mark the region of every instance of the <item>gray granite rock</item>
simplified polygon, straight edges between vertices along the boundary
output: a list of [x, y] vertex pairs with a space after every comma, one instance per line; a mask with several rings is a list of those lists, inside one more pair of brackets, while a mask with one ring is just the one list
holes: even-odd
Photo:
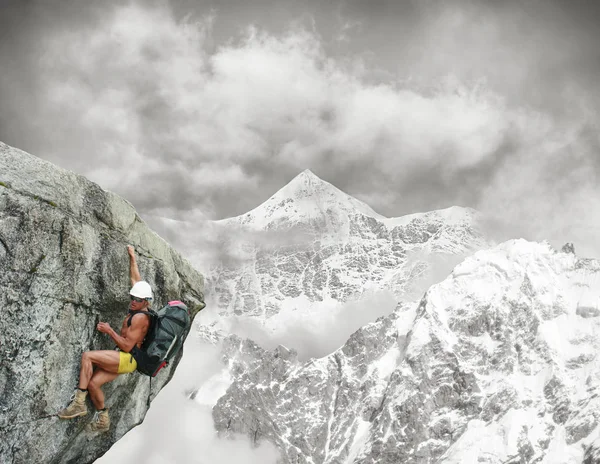
[[[113, 349], [114, 345], [108, 336], [98, 333], [95, 328], [98, 321], [105, 321], [118, 330], [128, 309], [129, 263], [126, 245], [135, 246], [142, 277], [150, 282], [155, 290], [154, 308], [158, 308], [169, 300], [180, 299], [187, 303], [194, 315], [204, 307], [203, 277], [183, 258], [141, 220], [130, 203], [84, 178], [0, 142], [0, 463], [90, 463], [107, 451], [110, 446], [144, 418], [149, 387], [148, 378], [137, 373], [121, 376], [104, 387], [112, 423], [110, 432], [97, 437], [83, 430], [92, 415], [64, 422], [54, 414], [67, 404], [78, 379], [80, 358], [83, 351], [94, 349]], [[153, 397], [170, 380], [181, 354], [177, 359], [151, 383]]]

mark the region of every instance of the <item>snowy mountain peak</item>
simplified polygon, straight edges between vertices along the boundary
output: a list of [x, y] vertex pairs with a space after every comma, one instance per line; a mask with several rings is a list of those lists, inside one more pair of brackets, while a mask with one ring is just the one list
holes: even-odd
[[338, 192], [344, 195], [341, 191], [331, 184], [321, 179], [308, 169], [306, 169], [295, 177], [286, 185], [275, 194], [272, 198], [277, 197], [296, 198], [296, 199], [321, 196], [325, 193], [328, 193], [334, 195]]
[[388, 218], [377, 213], [370, 206], [315, 175], [310, 169], [305, 169], [262, 204], [245, 214], [215, 222], [225, 226], [241, 226], [255, 230], [280, 230], [299, 226], [319, 235], [327, 235], [331, 233], [338, 236], [347, 236], [351, 227], [349, 222], [369, 223], [375, 221], [380, 226], [391, 230], [398, 227], [437, 228], [441, 226], [452, 226], [469, 227], [477, 222], [479, 213], [471, 208], [455, 206], [423, 213], [417, 213], [396, 217]]
[[306, 169], [291, 180], [287, 187], [291, 187], [296, 188], [302, 191], [306, 191], [310, 192], [312, 188], [313, 189], [318, 189], [327, 188], [327, 185], [336, 188], [324, 181], [316, 175], [309, 169]]
[[[276, 197], [278, 198], [283, 197], [295, 199], [309, 198], [316, 200], [327, 198], [340, 202], [351, 201], [357, 202], [359, 201], [345, 193], [330, 183], [325, 181], [316, 175], [309, 169], [305, 169], [275, 194], [272, 198]], [[370, 210], [370, 214], [376, 214], [368, 206], [362, 204]]]
[[381, 220], [385, 219], [366, 204], [345, 193], [330, 183], [323, 180], [307, 169], [299, 174], [261, 205], [246, 214], [223, 221], [226, 222], [234, 222], [254, 228], [261, 229], [273, 229], [315, 222], [320, 222], [332, 224], [346, 221], [349, 216], [359, 214]]
[[[212, 411], [217, 430], [242, 433], [273, 441], [281, 453], [280, 463], [359, 463], [363, 464], [480, 463], [539, 463], [552, 464], [599, 463], [600, 450], [600, 357], [600, 310], [597, 302], [600, 298], [600, 262], [554, 250], [548, 243], [534, 243], [519, 238], [479, 252], [464, 260], [441, 282], [430, 287], [419, 303], [402, 304], [391, 314], [380, 318], [355, 332], [341, 348], [324, 357], [302, 362], [287, 352], [269, 352], [244, 344], [244, 364], [236, 367], [240, 373]], [[586, 298], [597, 303], [583, 303]]]
[[385, 289], [403, 300], [417, 298], [433, 282], [444, 277], [462, 256], [490, 245], [479, 228], [479, 214], [474, 210], [457, 206], [395, 218], [387, 218], [378, 214], [365, 204], [318, 177], [309, 170], [305, 170], [258, 207], [246, 214], [217, 222], [223, 233], [220, 248], [233, 261], [225, 262], [220, 253], [207, 285], [215, 299], [212, 304], [224, 313], [243, 314], [270, 318], [285, 308], [325, 301], [345, 301], [372, 288]]

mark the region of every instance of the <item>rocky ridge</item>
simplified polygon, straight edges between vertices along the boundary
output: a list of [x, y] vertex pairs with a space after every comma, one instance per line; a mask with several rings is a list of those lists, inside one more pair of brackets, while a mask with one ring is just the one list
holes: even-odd
[[288, 307], [299, 307], [321, 301], [342, 302], [356, 298], [366, 291], [387, 289], [399, 298], [409, 300], [418, 299], [443, 267], [448, 271], [461, 259], [477, 250], [491, 245], [480, 230], [478, 213], [472, 209], [456, 207], [395, 218], [386, 218], [373, 211], [369, 206], [346, 194], [307, 170], [300, 174], [263, 204], [244, 215], [215, 222], [222, 230], [228, 255], [237, 258], [230, 262], [223, 260], [207, 274], [207, 291], [211, 296], [211, 304], [222, 313], [268, 318]]
[[[126, 245], [131, 244], [136, 247], [141, 274], [155, 289], [154, 307], [159, 307], [171, 299], [180, 299], [186, 302], [194, 315], [204, 307], [204, 279], [185, 259], [145, 225], [130, 203], [84, 178], [0, 142], [0, 306], [2, 310], [0, 321], [0, 463], [91, 463], [129, 430], [142, 421], [147, 410], [148, 379], [136, 373], [122, 376], [104, 387], [112, 423], [110, 432], [101, 436], [92, 436], [83, 429], [92, 416], [61, 422], [55, 415], [68, 401], [78, 378], [81, 352], [92, 349], [114, 349], [114, 343], [95, 329], [98, 321], [108, 321], [115, 330], [119, 328], [128, 308], [129, 266]], [[171, 377], [178, 363], [178, 359], [152, 383], [152, 396], [156, 395]]]
[[231, 336], [227, 340], [225, 353], [245, 353], [243, 357], [235, 356], [234, 381], [212, 411], [215, 423], [220, 432], [242, 432], [254, 440], [269, 439], [282, 451], [281, 463], [456, 463], [475, 462], [500, 463], [562, 463], [598, 462], [600, 405], [598, 391], [600, 384], [599, 336], [600, 322], [594, 308], [582, 306], [582, 293], [592, 294], [597, 302], [599, 290], [588, 284], [600, 274], [599, 261], [582, 259], [569, 250], [557, 252], [547, 244], [515, 240], [478, 252], [456, 267], [446, 279], [430, 288], [418, 304], [400, 304], [394, 313], [358, 330], [341, 349], [325, 357], [300, 363], [294, 352], [282, 347], [267, 352], [250, 341]]

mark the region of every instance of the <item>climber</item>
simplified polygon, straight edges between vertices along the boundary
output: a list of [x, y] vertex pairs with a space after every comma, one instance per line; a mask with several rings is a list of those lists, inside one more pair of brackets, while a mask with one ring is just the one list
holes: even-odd
[[104, 404], [104, 395], [101, 389], [102, 385], [113, 380], [121, 374], [130, 373], [136, 370], [138, 364], [130, 352], [135, 347], [140, 347], [150, 326], [150, 317], [133, 317], [144, 312], [148, 315], [148, 311], [153, 295], [151, 287], [146, 281], [142, 281], [135, 257], [135, 249], [131, 246], [127, 246], [130, 263], [130, 278], [131, 282], [129, 312], [122, 325], [120, 336], [107, 322], [99, 322], [96, 327], [99, 332], [109, 335], [117, 345], [118, 350], [97, 350], [84, 352], [81, 359], [79, 382], [71, 402], [67, 407], [57, 414], [62, 419], [70, 419], [87, 414], [86, 397], [89, 391], [90, 398], [97, 411], [93, 421], [87, 426], [88, 430], [96, 432], [105, 432], [109, 430], [110, 422], [108, 411]]

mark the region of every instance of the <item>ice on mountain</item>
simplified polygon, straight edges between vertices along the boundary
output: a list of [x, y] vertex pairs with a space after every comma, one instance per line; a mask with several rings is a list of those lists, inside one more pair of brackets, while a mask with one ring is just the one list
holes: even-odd
[[[577, 314], [577, 291], [587, 273], [597, 270], [597, 262], [575, 258], [574, 254], [557, 252], [547, 244], [513, 240], [488, 250], [479, 251], [462, 263], [443, 281], [431, 287], [417, 304], [398, 307], [394, 313], [369, 324], [355, 333], [341, 349], [320, 360], [298, 365], [281, 374], [286, 383], [279, 396], [261, 400], [262, 412], [246, 412], [247, 418], [261, 424], [262, 433], [281, 446], [284, 462], [308, 462], [303, 456], [323, 463], [346, 462], [375, 463], [466, 462], [578, 462], [593, 454], [600, 415], [600, 395], [593, 393], [600, 378], [600, 361], [595, 355], [600, 348], [598, 319], [584, 319]], [[253, 404], [259, 384], [237, 379], [235, 391], [229, 390], [215, 410], [218, 427], [239, 411], [226, 404]], [[293, 454], [268, 426], [271, 419], [301, 434]], [[252, 369], [269, 370], [268, 362]], [[248, 432], [238, 425], [236, 432]]]

